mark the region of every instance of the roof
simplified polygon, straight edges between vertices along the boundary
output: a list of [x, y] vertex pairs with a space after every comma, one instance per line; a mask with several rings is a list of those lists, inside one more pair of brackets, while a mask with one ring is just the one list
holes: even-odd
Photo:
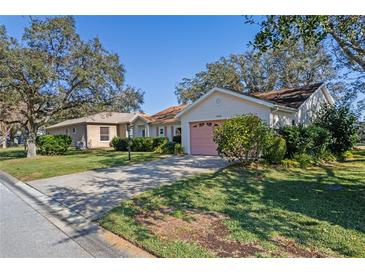
[[113, 124], [126, 123], [131, 121], [136, 115], [140, 115], [140, 113], [130, 113], [108, 112], [102, 112], [96, 114], [84, 117], [73, 119], [66, 120], [57, 124], [47, 127], [47, 129], [55, 128], [72, 125], [84, 123], [88, 123]]
[[277, 90], [265, 92], [249, 93], [247, 95], [267, 101], [283, 105], [287, 107], [294, 108], [299, 108], [315, 91], [319, 89], [319, 87], [324, 83], [318, 83], [310, 85], [294, 88]]
[[150, 117], [152, 121], [152, 123], [170, 123], [178, 121], [178, 120], [176, 117], [177, 114], [188, 106], [188, 104], [184, 104], [182, 105], [169, 107], [151, 116]]
[[[177, 117], [180, 118], [183, 114], [187, 112], [196, 105], [215, 92], [219, 92], [238, 97], [248, 101], [272, 108], [273, 107], [277, 107], [283, 111], [292, 112], [296, 112], [299, 107], [315, 92], [324, 84], [322, 83], [315, 84], [294, 88], [277, 90], [273, 91], [253, 93], [245, 93], [228, 89], [222, 88], [217, 87], [213, 88], [204, 95], [200, 97], [197, 101], [187, 107], [177, 114]], [[331, 103], [333, 103], [333, 99], [326, 88], [323, 91], [327, 99]]]

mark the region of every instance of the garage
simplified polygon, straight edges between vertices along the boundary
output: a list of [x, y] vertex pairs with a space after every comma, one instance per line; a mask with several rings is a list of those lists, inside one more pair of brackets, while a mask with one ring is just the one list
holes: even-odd
[[213, 132], [214, 128], [220, 125], [224, 121], [202, 121], [198, 122], [194, 122], [190, 123], [190, 134], [191, 154], [196, 155], [218, 155], [217, 150], [217, 146], [213, 140]]

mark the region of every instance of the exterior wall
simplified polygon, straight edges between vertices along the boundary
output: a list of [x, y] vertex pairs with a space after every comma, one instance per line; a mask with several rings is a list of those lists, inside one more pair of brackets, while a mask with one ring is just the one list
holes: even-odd
[[[71, 147], [72, 146], [76, 146], [77, 142], [81, 141], [85, 142], [87, 137], [86, 130], [86, 125], [84, 124], [75, 124], [77, 125], [72, 125], [56, 128], [51, 129], [47, 129], [47, 134], [56, 135], [61, 135], [61, 134], [65, 135], [69, 135], [72, 139]], [[72, 129], [75, 128], [77, 132], [73, 133], [72, 134]], [[67, 134], [66, 132], [67, 129]]]
[[302, 104], [298, 110], [296, 117], [295, 116], [296, 123], [304, 124], [308, 124], [311, 120], [313, 116], [313, 114], [319, 110], [322, 106], [323, 104], [327, 104], [329, 103], [322, 90], [323, 89], [321, 89], [314, 93]]
[[118, 124], [117, 127], [117, 136], [121, 137], [122, 138], [128, 137], [127, 136], [127, 125], [125, 124]]
[[279, 128], [283, 126], [291, 125], [294, 119], [294, 123], [295, 122], [296, 117], [295, 113], [291, 113], [280, 111], [272, 111], [271, 115], [270, 123], [270, 127], [275, 128]]
[[141, 119], [138, 118], [133, 124], [133, 137], [143, 137], [143, 130], [145, 130], [145, 137], [146, 137], [150, 136], [149, 127], [148, 123], [147, 123]]
[[182, 134], [182, 145], [184, 148], [186, 153], [190, 153], [190, 128], [189, 123], [192, 122], [215, 120], [221, 120], [228, 119], [236, 115], [252, 113], [259, 117], [269, 125], [271, 120], [270, 108], [257, 104], [229, 95], [215, 92], [213, 93], [204, 100], [183, 115], [181, 116]]
[[[109, 147], [109, 143], [112, 139], [113, 137], [117, 136], [117, 127], [116, 125], [100, 124], [88, 124], [87, 127], [87, 147], [90, 148], [94, 148]], [[100, 141], [100, 127], [109, 127], [109, 140], [107, 141]]]
[[159, 129], [160, 127], [164, 128], [164, 136], [168, 137], [169, 140], [172, 141], [173, 137], [174, 136], [176, 135], [175, 132], [177, 128], [181, 128], [181, 124], [180, 122], [176, 122], [174, 123], [158, 124], [152, 125], [150, 126], [150, 130], [149, 132], [151, 137], [159, 137], [159, 133], [158, 135]]

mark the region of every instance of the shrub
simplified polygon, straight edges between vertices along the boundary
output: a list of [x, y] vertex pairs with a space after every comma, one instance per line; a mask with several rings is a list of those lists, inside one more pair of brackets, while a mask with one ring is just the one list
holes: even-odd
[[286, 153], [286, 143], [285, 139], [279, 136], [275, 136], [271, 139], [273, 139], [270, 143], [264, 150], [264, 158], [270, 163], [277, 164], [281, 162], [283, 160]]
[[331, 140], [331, 135], [329, 131], [325, 129], [315, 125], [311, 125], [306, 127], [302, 125], [297, 126], [287, 126], [279, 130], [280, 135], [286, 140], [287, 150], [285, 157], [292, 158], [297, 154], [308, 154], [315, 158], [320, 159], [321, 155], [323, 155], [328, 148], [330, 144]]
[[115, 137], [111, 140], [110, 145], [112, 147], [118, 151], [128, 151], [128, 141], [130, 140], [131, 151], [142, 152], [151, 152], [153, 151], [164, 142], [168, 142], [168, 138], [164, 137], [137, 137], [129, 139], [127, 138]]
[[132, 139], [131, 149], [132, 151], [143, 152], [149, 152], [153, 151], [154, 147], [153, 146], [153, 139], [155, 138], [149, 137], [135, 137]]
[[165, 154], [174, 154], [175, 152], [175, 144], [174, 142], [170, 142], [167, 140], [165, 140], [162, 144], [157, 147], [154, 151], [158, 153]]
[[297, 153], [304, 152], [305, 149], [304, 145], [306, 145], [301, 142], [301, 126], [298, 126], [295, 125], [291, 126], [287, 126], [280, 129], [279, 128], [279, 133], [286, 141], [286, 157], [291, 158]]
[[329, 131], [324, 128], [318, 126], [312, 125], [305, 128], [305, 140], [303, 140], [308, 142], [309, 146], [307, 146], [306, 152], [316, 158], [320, 159], [323, 154], [327, 151], [331, 141], [331, 135]]
[[173, 142], [180, 144], [181, 144], [181, 135], [176, 135], [178, 136], [173, 136]]
[[168, 142], [168, 138], [166, 137], [157, 137], [153, 138], [153, 149], [155, 149], [161, 145], [162, 144], [166, 142]]
[[300, 163], [294, 160], [290, 159], [285, 159], [281, 161], [282, 166], [284, 166], [286, 168], [290, 168], [294, 167], [295, 168], [300, 167]]
[[128, 149], [128, 138], [114, 137], [111, 141], [109, 145], [115, 149], [117, 151], [127, 151]]
[[174, 154], [178, 155], [182, 155], [184, 154], [184, 150], [181, 144], [179, 143], [175, 143], [174, 152]]
[[217, 127], [214, 131], [214, 141], [218, 147], [217, 149], [220, 156], [227, 159], [229, 161], [237, 161], [243, 163], [247, 163], [258, 160], [264, 148], [269, 142], [272, 137], [272, 131], [262, 122], [260, 118], [251, 114], [246, 115], [241, 115], [225, 121], [221, 126]]
[[184, 151], [182, 146], [178, 143], [168, 141], [168, 139], [165, 139], [164, 142], [154, 149], [154, 152], [162, 154], [174, 154], [179, 155], [184, 154]]
[[38, 148], [38, 152], [43, 155], [60, 155], [65, 153], [68, 149], [72, 142], [72, 140], [70, 136], [66, 135], [45, 135], [41, 136], [37, 136], [36, 143]]
[[338, 157], [338, 158], [340, 161], [344, 161], [348, 159], [352, 159], [353, 157], [353, 155], [351, 151], [344, 151], [346, 152], [342, 152]]
[[325, 162], [333, 162], [337, 160], [336, 156], [332, 154], [328, 149], [327, 151], [326, 151], [322, 154], [320, 155], [320, 159], [324, 161]]
[[316, 118], [314, 120], [314, 124], [328, 130], [331, 136], [331, 141], [329, 147], [333, 154], [340, 155], [344, 152], [352, 149], [355, 144], [357, 140], [357, 133], [356, 118], [354, 114], [350, 111], [348, 107], [340, 106], [330, 106], [326, 105], [316, 114]]
[[303, 153], [302, 154], [298, 154], [294, 155], [294, 160], [298, 162], [300, 166], [300, 167], [305, 168], [314, 164], [315, 163], [314, 159], [310, 155]]

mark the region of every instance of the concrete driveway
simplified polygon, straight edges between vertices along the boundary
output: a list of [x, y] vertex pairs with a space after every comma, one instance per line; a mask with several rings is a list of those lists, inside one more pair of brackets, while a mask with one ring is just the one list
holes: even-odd
[[99, 218], [109, 210], [117, 205], [122, 201], [128, 199], [137, 194], [149, 189], [172, 183], [177, 180], [186, 177], [215, 171], [228, 165], [217, 156], [189, 156], [174, 156], [161, 160], [127, 166], [109, 168], [90, 171], [74, 174], [32, 181], [28, 182], [29, 185], [87, 218], [94, 220]]

